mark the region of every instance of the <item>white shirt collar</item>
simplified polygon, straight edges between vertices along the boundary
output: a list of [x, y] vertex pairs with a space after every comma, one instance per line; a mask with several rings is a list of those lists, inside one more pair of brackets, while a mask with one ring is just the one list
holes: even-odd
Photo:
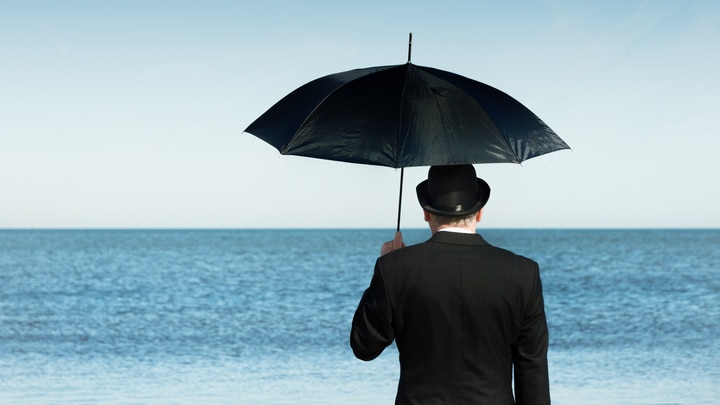
[[454, 227], [446, 227], [438, 230], [440, 232], [451, 232], [458, 233], [471, 234], [476, 233], [472, 231], [464, 228]]

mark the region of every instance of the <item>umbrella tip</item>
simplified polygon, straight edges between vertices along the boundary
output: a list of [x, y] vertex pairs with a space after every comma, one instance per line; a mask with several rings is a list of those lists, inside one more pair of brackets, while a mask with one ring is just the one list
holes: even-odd
[[409, 33], [408, 46], [408, 61], [406, 62], [410, 63], [411, 59], [411, 55], [412, 39], [412, 32]]

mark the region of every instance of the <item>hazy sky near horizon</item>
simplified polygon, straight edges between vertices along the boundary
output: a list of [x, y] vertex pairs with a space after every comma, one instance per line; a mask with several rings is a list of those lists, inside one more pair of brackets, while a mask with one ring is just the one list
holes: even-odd
[[[481, 225], [492, 228], [639, 227], [720, 227], [720, 159], [715, 155], [720, 149], [720, 2], [709, 0], [683, 1], [378, 1], [350, 2], [312, 1], [0, 1], [0, 192], [0, 228], [317, 228], [394, 227], [397, 213], [399, 170], [282, 155], [243, 129], [288, 92], [317, 77], [354, 68], [405, 63], [408, 33], [413, 32], [412, 62], [451, 71], [499, 88], [529, 107], [573, 148], [515, 164], [475, 165], [477, 171], [494, 189]], [[427, 168], [409, 168], [405, 173], [402, 228], [425, 227], [413, 187], [426, 176]]]

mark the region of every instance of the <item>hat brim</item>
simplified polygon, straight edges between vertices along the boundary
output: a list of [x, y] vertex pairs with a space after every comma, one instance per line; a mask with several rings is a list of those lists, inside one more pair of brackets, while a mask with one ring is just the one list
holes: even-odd
[[422, 181], [416, 188], [416, 192], [418, 200], [422, 208], [435, 215], [448, 216], [465, 216], [476, 212], [485, 206], [489, 198], [490, 192], [490, 187], [485, 181], [479, 178], [476, 178], [477, 182], [479, 199], [471, 206], [467, 208], [463, 207], [459, 210], [452, 210], [444, 209], [431, 205], [429, 197], [427, 193], [427, 180]]

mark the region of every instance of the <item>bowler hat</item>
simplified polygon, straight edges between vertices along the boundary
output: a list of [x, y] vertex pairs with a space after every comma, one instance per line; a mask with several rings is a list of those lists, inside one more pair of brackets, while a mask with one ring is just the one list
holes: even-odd
[[484, 180], [477, 178], [475, 170], [471, 164], [465, 165], [433, 166], [429, 169], [428, 179], [417, 185], [416, 190], [419, 203], [426, 210], [432, 214], [446, 216], [462, 216], [471, 214], [480, 210], [488, 201], [490, 193], [490, 187]]

